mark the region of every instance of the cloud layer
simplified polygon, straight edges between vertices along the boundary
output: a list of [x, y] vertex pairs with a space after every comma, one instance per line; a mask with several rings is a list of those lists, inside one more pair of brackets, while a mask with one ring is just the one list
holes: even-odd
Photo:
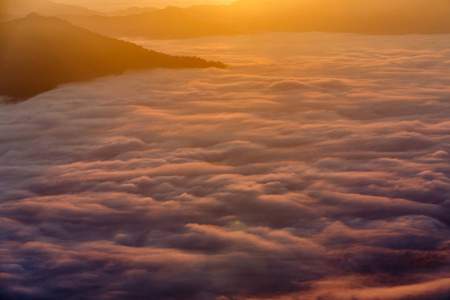
[[373, 37], [333, 34], [271, 34], [267, 35], [210, 38], [185, 41], [138, 41], [145, 46], [178, 55], [196, 55], [230, 63], [229, 70], [159, 70], [135, 72], [76, 85], [67, 85], [20, 104], [0, 107], [0, 299], [220, 299], [349, 299], [448, 299], [450, 295], [450, 166], [450, 103], [450, 36]]

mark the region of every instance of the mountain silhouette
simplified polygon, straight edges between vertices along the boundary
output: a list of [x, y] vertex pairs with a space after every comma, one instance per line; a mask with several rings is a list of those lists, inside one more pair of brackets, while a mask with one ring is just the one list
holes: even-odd
[[50, 90], [63, 83], [87, 80], [111, 74], [119, 74], [129, 69], [166, 68], [200, 68], [213, 67], [224, 68], [225, 64], [218, 62], [211, 62], [195, 57], [172, 56], [154, 51], [148, 50], [132, 43], [103, 36], [73, 25], [66, 21], [53, 17], [43, 17], [34, 13], [22, 19], [14, 20], [0, 24], [0, 79], [0, 95], [8, 96], [16, 100], [25, 99], [43, 92]]
[[103, 34], [113, 36], [137, 36], [160, 39], [171, 38], [188, 38], [211, 35], [253, 33], [263, 31], [280, 31], [303, 32], [313, 31], [330, 32], [341, 32], [371, 34], [407, 34], [450, 33], [450, 0], [289, 0], [239, 0], [229, 5], [202, 5], [185, 8], [179, 8], [171, 7], [135, 15], [117, 17], [97, 16], [67, 16], [68, 20], [78, 25]]
[[124, 16], [131, 15], [140, 14], [152, 11], [158, 10], [158, 8], [154, 7], [129, 7], [129, 8], [112, 11], [113, 12], [108, 13], [109, 16]]
[[45, 0], [0, 0], [1, 2], [0, 13], [6, 14], [13, 15], [17, 17], [23, 17], [33, 12], [39, 13], [40, 15], [47, 16], [72, 15], [98, 15], [102, 13], [75, 5], [71, 5]]
[[222, 34], [226, 35], [242, 33], [240, 19], [234, 17], [229, 12], [230, 6], [200, 5], [187, 8], [181, 8], [170, 6], [166, 8], [138, 14], [125, 16], [65, 16], [64, 18], [77, 25], [109, 36], [121, 37], [125, 36], [132, 37], [143, 37], [160, 39], [185, 38], [192, 38], [204, 36]]

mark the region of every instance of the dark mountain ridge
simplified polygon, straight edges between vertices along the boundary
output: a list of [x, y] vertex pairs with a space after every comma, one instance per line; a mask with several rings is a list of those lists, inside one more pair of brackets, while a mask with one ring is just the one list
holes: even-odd
[[0, 82], [0, 95], [8, 96], [14, 99], [24, 99], [52, 89], [60, 84], [91, 79], [112, 74], [119, 74], [130, 69], [134, 70], [154, 68], [202, 68], [213, 67], [224, 68], [225, 64], [218, 62], [212, 62], [196, 57], [190, 57], [172, 56], [154, 51], [148, 50], [132, 43], [103, 36], [73, 25], [66, 21], [53, 17], [43, 17], [34, 13], [25, 18], [11, 21], [0, 24]]

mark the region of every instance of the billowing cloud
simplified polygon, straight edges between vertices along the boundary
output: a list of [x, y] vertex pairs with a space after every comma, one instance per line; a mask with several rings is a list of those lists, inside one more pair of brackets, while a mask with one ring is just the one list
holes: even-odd
[[196, 55], [230, 63], [228, 70], [155, 70], [129, 73], [80, 84], [66, 85], [17, 105], [2, 105], [0, 112], [0, 299], [192, 299], [196, 300], [263, 299], [365, 300], [374, 299], [448, 299], [450, 274], [450, 156], [449, 87], [450, 39], [447, 35], [382, 37], [313, 33], [220, 37], [181, 41], [137, 41], [145, 46], [179, 55]]

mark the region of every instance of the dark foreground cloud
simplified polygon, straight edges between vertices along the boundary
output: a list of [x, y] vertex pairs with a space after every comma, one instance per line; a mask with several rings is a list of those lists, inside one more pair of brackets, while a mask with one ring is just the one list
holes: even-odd
[[0, 299], [192, 299], [197, 300], [264, 299], [367, 300], [371, 299], [424, 300], [450, 299], [450, 269], [450, 150], [449, 93], [450, 36], [375, 37], [316, 34], [282, 34], [178, 41], [139, 41], [144, 45], [160, 50], [177, 49], [174, 54], [194, 54], [231, 63], [230, 70], [159, 70], [135, 72], [76, 85], [68, 85], [16, 105], [2, 105], [0, 112]]

